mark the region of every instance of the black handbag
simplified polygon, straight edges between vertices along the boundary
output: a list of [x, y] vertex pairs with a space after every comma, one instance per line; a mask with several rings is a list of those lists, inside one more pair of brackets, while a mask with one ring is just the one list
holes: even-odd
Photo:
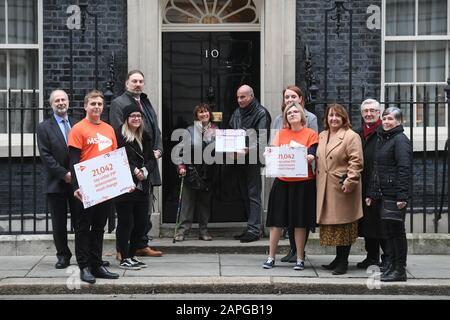
[[397, 208], [397, 202], [396, 200], [392, 200], [382, 199], [382, 203], [381, 218], [383, 220], [393, 220], [403, 222], [405, 221], [406, 210], [406, 206], [402, 209]]
[[194, 165], [186, 165], [186, 171], [185, 182], [188, 187], [192, 189], [199, 190], [207, 190], [209, 186], [205, 182], [200, 176]]

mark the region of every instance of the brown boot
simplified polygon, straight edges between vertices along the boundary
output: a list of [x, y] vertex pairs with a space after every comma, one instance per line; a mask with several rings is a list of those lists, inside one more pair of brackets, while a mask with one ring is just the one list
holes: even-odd
[[147, 248], [139, 249], [136, 252], [136, 256], [143, 256], [156, 257], [160, 257], [162, 256], [162, 252], [160, 251], [151, 249], [150, 247], [145, 247]]

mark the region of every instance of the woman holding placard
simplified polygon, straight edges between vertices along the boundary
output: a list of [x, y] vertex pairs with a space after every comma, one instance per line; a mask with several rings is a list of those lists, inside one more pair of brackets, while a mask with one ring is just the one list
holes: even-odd
[[294, 229], [295, 240], [297, 251], [297, 260], [294, 270], [304, 270], [304, 247], [306, 236], [306, 228], [312, 228], [315, 224], [315, 201], [310, 201], [315, 198], [315, 177], [310, 164], [314, 161], [318, 140], [318, 134], [313, 130], [306, 127], [306, 120], [304, 110], [297, 102], [285, 108], [283, 115], [283, 120], [286, 127], [277, 133], [272, 143], [273, 146], [306, 147], [307, 151], [306, 161], [308, 162], [308, 176], [304, 178], [280, 177], [276, 178], [272, 187], [269, 198], [267, 219], [266, 226], [270, 227], [269, 256], [263, 266], [266, 269], [271, 269], [275, 264], [275, 256], [283, 226]]
[[143, 112], [137, 104], [133, 103], [124, 108], [123, 113], [123, 124], [116, 132], [119, 147], [125, 147], [131, 171], [132, 177], [136, 187], [133, 192], [124, 194], [114, 200], [118, 217], [118, 223], [116, 233], [118, 250], [122, 257], [119, 267], [123, 269], [133, 270], [137, 270], [147, 267], [145, 263], [138, 260], [135, 256], [137, 245], [145, 232], [146, 220], [149, 208], [150, 192], [150, 183], [149, 176], [156, 167], [156, 161], [152, 147], [152, 142], [150, 136], [144, 131]]

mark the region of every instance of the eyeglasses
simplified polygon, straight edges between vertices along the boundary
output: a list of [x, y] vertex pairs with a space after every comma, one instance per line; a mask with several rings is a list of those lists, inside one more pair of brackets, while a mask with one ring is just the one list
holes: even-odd
[[375, 109], [363, 109], [362, 112], [363, 114], [372, 113], [378, 112], [381, 110]]
[[300, 112], [299, 110], [292, 110], [294, 111], [290, 111], [286, 113], [287, 116], [291, 116], [290, 115], [301, 113]]
[[142, 117], [140, 114], [138, 115], [130, 115], [129, 118], [136, 119], [141, 119]]

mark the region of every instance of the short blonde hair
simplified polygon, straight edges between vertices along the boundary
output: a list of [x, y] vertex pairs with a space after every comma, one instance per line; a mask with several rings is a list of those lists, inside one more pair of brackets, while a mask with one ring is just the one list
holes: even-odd
[[288, 123], [287, 114], [288, 110], [289, 110], [294, 107], [298, 110], [300, 115], [301, 121], [302, 126], [306, 126], [307, 122], [306, 120], [306, 116], [303, 107], [297, 102], [295, 102], [291, 104], [287, 106], [286, 106], [283, 112], [283, 123], [285, 128], [291, 128], [291, 126], [289, 122]]

